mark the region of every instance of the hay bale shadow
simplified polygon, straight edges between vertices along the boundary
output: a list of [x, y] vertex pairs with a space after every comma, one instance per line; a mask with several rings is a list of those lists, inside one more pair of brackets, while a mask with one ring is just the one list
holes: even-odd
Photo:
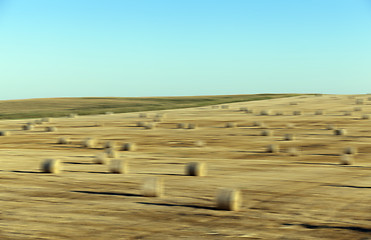
[[96, 165], [96, 164], [91, 162], [91, 163], [76, 162], [63, 162], [63, 164], [67, 164], [80, 165]]
[[371, 189], [371, 187], [357, 186], [348, 185], [344, 185], [328, 184], [325, 184], [320, 186], [324, 186], [337, 187], [351, 188], [362, 189]]
[[43, 172], [39, 171], [25, 171], [15, 170], [17, 171], [12, 171], [10, 172], [19, 173], [33, 173], [36, 174], [34, 173], [39, 174], [45, 174]]
[[340, 164], [336, 163], [322, 163], [306, 162], [293, 162], [293, 163], [297, 164], [301, 164], [316, 165], [324, 165], [333, 166], [337, 166]]
[[371, 232], [371, 228], [360, 227], [352, 226], [339, 226], [323, 225], [305, 224], [286, 224], [288, 223], [282, 225], [289, 226], [300, 226], [309, 229], [338, 229], [349, 230], [358, 232], [369, 233]]
[[161, 203], [143, 202], [138, 202], [136, 203], [147, 205], [163, 206], [176, 207], [185, 207], [199, 209], [217, 210], [220, 210], [214, 207], [202, 206], [190, 204], [179, 204]]
[[166, 173], [138, 173], [141, 174], [155, 175], [159, 175], [174, 176], [186, 176], [184, 174], [180, 174]]
[[309, 155], [318, 156], [341, 156], [339, 154], [325, 153], [321, 153], [323, 154], [316, 153], [318, 154], [311, 154]]
[[142, 197], [142, 195], [129, 193], [121, 193], [109, 192], [105, 192], [89, 191], [72, 191], [70, 192], [79, 193], [89, 194], [102, 195], [119, 196], [136, 197]]

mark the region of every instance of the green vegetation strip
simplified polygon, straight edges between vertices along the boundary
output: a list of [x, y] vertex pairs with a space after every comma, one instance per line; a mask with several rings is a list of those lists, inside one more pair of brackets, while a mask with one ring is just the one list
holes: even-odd
[[88, 115], [103, 114], [107, 112], [122, 113], [172, 109], [198, 107], [221, 104], [238, 102], [262, 100], [297, 96], [303, 94], [253, 94], [249, 95], [230, 95], [208, 96], [170, 97], [160, 97], [126, 98], [109, 97], [105, 98], [96, 97], [74, 98], [60, 98], [38, 99], [12, 100], [0, 101], [0, 119], [19, 119], [49, 117], [61, 117], [66, 116], [72, 113], [80, 115]]

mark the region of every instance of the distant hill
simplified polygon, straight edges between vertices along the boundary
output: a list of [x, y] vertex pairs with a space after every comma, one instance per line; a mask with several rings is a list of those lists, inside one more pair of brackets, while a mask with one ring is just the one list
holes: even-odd
[[206, 96], [193, 96], [171, 97], [139, 97], [135, 98], [131, 97], [93, 97], [71, 98], [54, 98], [15, 100], [8, 100], [0, 101], [0, 119], [17, 119], [47, 117], [60, 117], [68, 115], [72, 113], [83, 115], [101, 114], [108, 112], [120, 113], [158, 110], [182, 108], [196, 107], [228, 103], [261, 100], [297, 96], [301, 94], [250, 94], [248, 95], [228, 95]]

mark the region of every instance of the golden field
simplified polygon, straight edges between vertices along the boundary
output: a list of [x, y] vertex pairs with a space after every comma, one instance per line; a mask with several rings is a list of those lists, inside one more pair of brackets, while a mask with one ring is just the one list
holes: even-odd
[[[0, 130], [9, 130], [10, 136], [0, 136], [0, 239], [90, 239], [311, 239], [371, 239], [371, 119], [362, 119], [365, 114], [371, 114], [371, 102], [368, 95], [312, 95], [254, 101], [229, 103], [227, 108], [208, 106], [180, 109], [148, 111], [146, 118], [140, 118], [138, 112], [53, 118], [51, 122], [36, 124], [33, 130], [22, 130], [22, 125], [32, 120], [0, 120]], [[125, 174], [111, 174], [107, 164], [94, 164], [94, 157], [104, 151], [102, 147], [107, 140], [117, 143], [117, 151], [123, 143], [131, 142], [137, 145], [136, 151], [119, 151], [119, 158], [129, 162], [129, 172]], [[243, 199], [240, 211], [226, 211], [216, 209], [215, 197], [220, 188], [240, 189]], [[141, 185], [147, 177], [160, 177], [164, 183], [164, 195], [160, 197], [142, 197]], [[205, 162], [209, 173], [204, 177], [184, 176], [185, 167], [188, 162]], [[40, 173], [40, 163], [47, 158], [60, 159], [63, 170], [58, 174]], [[338, 163], [345, 147], [354, 147], [358, 149], [353, 165], [342, 165]], [[152, 130], [137, 126], [138, 121], [153, 122], [156, 114], [165, 114]], [[81, 144], [88, 137], [96, 138], [99, 143], [93, 148], [83, 148]], [[347, 130], [347, 134], [338, 136], [326, 128], [329, 124]], [[271, 144], [278, 144], [280, 149], [279, 153], [266, 153], [266, 147]], [[177, 123], [197, 124], [195, 129], [177, 129]], [[72, 140], [67, 144], [57, 144], [58, 138], [67, 136]], [[299, 155], [291, 157], [287, 150], [292, 147], [298, 148]], [[273, 136], [261, 136], [262, 130], [273, 130]], [[294, 134], [294, 140], [285, 142], [284, 137], [288, 133]], [[55, 132], [44, 131], [49, 125], [58, 128]], [[254, 126], [255, 121], [264, 122], [266, 127]], [[227, 122], [235, 123], [237, 127], [225, 128]], [[203, 141], [206, 146], [195, 146], [197, 140]], [[246, 107], [254, 112], [240, 111], [240, 107]], [[324, 110], [323, 115], [314, 115], [318, 109]], [[261, 110], [269, 110], [268, 115], [260, 115]], [[364, 104], [357, 104], [356, 99], [363, 99]], [[294, 111], [301, 111], [301, 115], [294, 115]], [[355, 111], [358, 106], [362, 111]]]

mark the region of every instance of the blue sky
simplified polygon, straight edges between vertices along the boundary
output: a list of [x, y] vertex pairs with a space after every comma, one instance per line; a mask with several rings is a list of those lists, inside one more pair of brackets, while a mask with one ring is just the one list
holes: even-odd
[[363, 0], [175, 0], [0, 0], [0, 85], [2, 89], [0, 99], [38, 98], [46, 97], [113, 96], [125, 97], [268, 93], [285, 93], [289, 92], [306, 93], [312, 92], [346, 94], [371, 93], [371, 0]]

